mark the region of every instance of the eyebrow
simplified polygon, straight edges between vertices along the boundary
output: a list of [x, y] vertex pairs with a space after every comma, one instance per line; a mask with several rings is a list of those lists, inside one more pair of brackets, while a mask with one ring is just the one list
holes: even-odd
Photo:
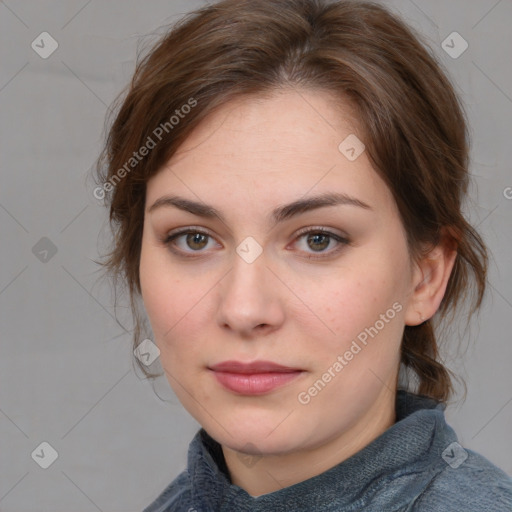
[[[282, 222], [303, 213], [324, 207], [346, 205], [353, 206], [368, 210], [373, 210], [370, 206], [364, 202], [358, 199], [342, 193], [327, 193], [307, 198], [302, 198], [285, 205], [280, 206], [273, 210], [271, 214], [271, 221], [275, 224]], [[221, 212], [212, 206], [204, 203], [194, 201], [178, 196], [163, 196], [155, 201], [148, 211], [150, 213], [162, 207], [174, 207], [198, 216], [210, 219], [218, 219], [225, 224], [225, 219]]]

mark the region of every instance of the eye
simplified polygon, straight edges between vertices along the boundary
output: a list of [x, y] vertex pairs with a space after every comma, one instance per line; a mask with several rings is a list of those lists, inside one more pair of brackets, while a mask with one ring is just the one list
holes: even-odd
[[184, 253], [185, 255], [194, 253], [199, 253], [204, 252], [203, 249], [208, 248], [208, 245], [212, 238], [210, 234], [200, 229], [192, 228], [188, 228], [177, 232], [168, 234], [163, 241], [164, 244], [170, 248], [170, 250], [176, 253]]
[[[324, 228], [306, 228], [299, 232], [299, 237], [295, 240], [304, 241], [302, 248], [304, 252], [311, 254], [318, 253], [322, 255], [318, 256], [309, 256], [310, 259], [319, 258], [334, 254], [343, 249], [344, 245], [345, 246], [351, 243], [347, 238], [329, 231]], [[331, 247], [331, 250], [325, 250]], [[308, 251], [309, 248], [312, 252]]]
[[[347, 238], [320, 227], [316, 228], [309, 227], [299, 231], [298, 235], [294, 242], [303, 241], [301, 251], [308, 254], [308, 259], [323, 258], [334, 254], [343, 249], [343, 247], [351, 243]], [[190, 227], [173, 233], [168, 234], [162, 241], [173, 253], [187, 257], [193, 257], [205, 252], [204, 249], [212, 249], [209, 245], [213, 240], [212, 235], [205, 231], [199, 228]]]

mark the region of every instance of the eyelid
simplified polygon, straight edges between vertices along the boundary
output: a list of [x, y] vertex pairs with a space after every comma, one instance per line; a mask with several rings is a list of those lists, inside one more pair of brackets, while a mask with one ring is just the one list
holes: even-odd
[[214, 238], [210, 231], [205, 228], [198, 226], [190, 225], [192, 226], [181, 227], [183, 228], [177, 228], [174, 230], [168, 232], [163, 236], [164, 240], [169, 238], [175, 235], [184, 234], [192, 231], [210, 236]]
[[342, 233], [338, 233], [334, 232], [334, 228], [330, 228], [325, 226], [307, 226], [302, 228], [295, 233], [295, 238], [304, 234], [310, 233], [314, 233], [318, 232], [336, 236], [343, 239], [348, 239], [348, 235]]
[[188, 227], [179, 228], [164, 234], [165, 235], [159, 239], [165, 245], [171, 245], [171, 242], [177, 238], [182, 235], [198, 233], [209, 237], [215, 240], [215, 236], [208, 230], [204, 228], [197, 226], [186, 226]]

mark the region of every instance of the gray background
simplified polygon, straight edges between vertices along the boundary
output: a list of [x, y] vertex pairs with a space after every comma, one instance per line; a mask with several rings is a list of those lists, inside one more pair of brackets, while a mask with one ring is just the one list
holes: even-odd
[[[107, 107], [127, 81], [134, 66], [136, 52], [142, 35], [161, 33], [159, 27], [174, 22], [183, 13], [205, 4], [201, 1], [36, 1], [10, 0], [0, 3], [0, 136], [2, 160], [0, 190], [1, 261], [0, 270], [0, 376], [0, 510], [4, 512], [141, 511], [185, 466], [187, 445], [199, 426], [180, 406], [163, 376], [153, 385], [132, 367], [131, 337], [115, 322], [111, 288], [100, 280], [94, 261], [107, 239], [106, 212], [92, 194], [93, 183], [86, 178], [100, 150]], [[511, 233], [512, 205], [512, 143], [511, 0], [387, 1], [430, 41], [463, 97], [472, 127], [474, 184], [467, 209], [469, 218], [479, 227], [493, 254], [489, 278], [489, 294], [480, 315], [466, 332], [457, 357], [458, 332], [452, 333], [451, 345], [444, 350], [447, 364], [468, 382], [468, 398], [452, 403], [446, 413], [463, 446], [478, 451], [512, 475], [512, 345], [510, 341], [512, 309]], [[468, 50], [455, 60], [444, 51], [441, 43], [455, 30], [470, 44]], [[58, 452], [58, 459], [47, 469], [42, 469], [30, 455], [45, 440]], [[60, 46], [48, 59], [42, 59], [30, 45], [45, 30]], [[40, 253], [51, 246], [58, 252]]]

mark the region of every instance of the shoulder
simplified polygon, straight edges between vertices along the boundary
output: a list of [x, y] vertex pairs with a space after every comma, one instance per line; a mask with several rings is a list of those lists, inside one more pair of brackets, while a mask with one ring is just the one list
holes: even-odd
[[187, 471], [183, 471], [173, 480], [149, 506], [145, 508], [143, 512], [163, 512], [186, 511], [190, 507], [191, 499], [191, 491], [189, 475]]
[[482, 511], [491, 512], [512, 512], [512, 478], [483, 456], [471, 450], [462, 448], [458, 443], [454, 443], [456, 449], [443, 455], [447, 464], [435, 477], [415, 501], [411, 510], [415, 512], [438, 512], [460, 510], [467, 512], [478, 512]]

